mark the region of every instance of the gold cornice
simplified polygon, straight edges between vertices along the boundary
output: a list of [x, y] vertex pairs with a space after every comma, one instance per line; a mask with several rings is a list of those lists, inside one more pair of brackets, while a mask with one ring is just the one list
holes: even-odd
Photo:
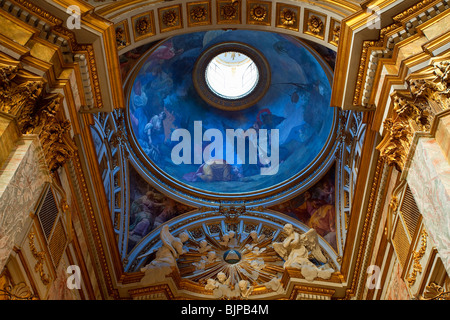
[[[390, 36], [395, 35], [406, 29], [405, 24], [406, 18], [410, 19], [431, 7], [438, 1], [436, 0], [427, 0], [422, 2], [428, 5], [416, 5], [407, 10], [403, 13], [394, 18], [394, 23], [386, 27], [380, 31], [380, 36], [378, 40], [373, 40], [363, 41], [359, 69], [357, 76], [353, 102], [354, 107], [362, 104], [362, 98], [363, 88], [368, 69], [368, 57], [373, 50], [386, 50], [387, 46], [387, 40]], [[396, 44], [393, 51], [393, 56], [396, 56], [398, 51], [402, 46], [406, 46], [422, 36], [423, 36], [423, 30], [437, 21], [442, 19], [450, 14], [450, 10], [441, 13], [421, 24], [417, 27], [417, 31], [414, 35], [410, 36]], [[379, 79], [380, 67], [377, 67], [377, 74], [374, 79]], [[373, 103], [373, 96], [376, 90], [372, 90], [370, 103]], [[377, 81], [372, 85], [375, 89], [378, 84]], [[442, 41], [434, 40], [435, 43], [440, 43], [442, 46]], [[384, 59], [380, 59], [378, 66], [382, 63]], [[392, 57], [387, 59], [391, 61]]]
[[[65, 8], [67, 8], [72, 5], [76, 5], [80, 8], [80, 12], [82, 16], [87, 13], [91, 12], [96, 8], [85, 1], [75, 0], [53, 0], [53, 2], [54, 2]], [[26, 1], [27, 3], [27, 0], [12, 0], [15, 1]]]
[[0, 30], [0, 34], [7, 38], [12, 40], [21, 46], [25, 46], [30, 39], [35, 36], [38, 35], [39, 31], [22, 22], [22, 21], [15, 17], [9, 14], [2, 10], [0, 10], [0, 22], [2, 26]]
[[52, 25], [61, 25], [65, 22], [61, 19], [60, 19], [49, 12], [36, 5], [30, 1], [28, 0], [10, 0], [14, 3], [23, 9], [27, 11], [29, 11], [39, 16], [48, 23]]
[[289, 300], [293, 300], [297, 298], [298, 295], [303, 293], [306, 294], [310, 294], [319, 296], [323, 296], [327, 297], [331, 299], [331, 298], [335, 292], [335, 290], [333, 289], [329, 289], [317, 287], [300, 285], [294, 285], [293, 289], [290, 296], [289, 295]]
[[417, 15], [423, 12], [434, 5], [435, 0], [423, 0], [418, 3], [399, 14], [393, 17], [393, 20], [402, 22], [406, 21], [413, 15]]
[[[132, 7], [131, 10], [134, 10], [141, 7], [149, 5], [153, 5], [159, 3], [164, 2], [164, 0], [157, 0], [153, 1], [143, 0], [131, 0], [129, 1], [125, 1], [118, 3], [111, 3], [95, 11], [98, 13], [98, 14], [111, 19], [116, 17], [129, 10], [129, 7]], [[142, 4], [140, 6], [134, 7], [133, 6], [138, 4]], [[110, 14], [114, 13], [114, 15]]]

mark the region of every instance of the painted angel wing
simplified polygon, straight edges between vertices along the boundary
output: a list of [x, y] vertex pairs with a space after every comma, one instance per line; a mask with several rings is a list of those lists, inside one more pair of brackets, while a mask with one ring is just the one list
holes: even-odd
[[306, 248], [311, 251], [311, 255], [317, 260], [323, 263], [327, 263], [327, 258], [324, 256], [320, 247], [319, 242], [318, 235], [315, 229], [310, 229], [309, 231], [305, 233], [305, 236], [307, 240], [305, 244]]

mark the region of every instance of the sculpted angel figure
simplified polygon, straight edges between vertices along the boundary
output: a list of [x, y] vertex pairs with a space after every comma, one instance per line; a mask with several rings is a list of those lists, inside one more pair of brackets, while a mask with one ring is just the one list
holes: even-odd
[[[302, 270], [302, 275], [308, 280], [313, 280], [318, 276], [325, 279], [329, 278], [334, 270], [330, 269], [326, 263], [327, 261], [320, 248], [318, 241], [318, 233], [313, 229], [311, 229], [307, 232], [301, 235], [295, 231], [291, 224], [286, 224], [283, 229], [288, 236], [282, 243], [274, 242], [272, 245], [274, 249], [285, 261], [284, 268], [290, 267]], [[308, 259], [311, 256], [318, 261], [325, 264], [323, 268], [319, 268]]]
[[203, 241], [200, 241], [198, 250], [200, 254], [201, 253], [204, 253], [211, 250], [212, 248], [212, 246], [208, 244], [209, 243], [205, 240], [201, 240]]
[[[168, 270], [177, 265], [176, 262], [180, 255], [181, 255], [187, 252], [183, 247], [183, 243], [189, 239], [189, 235], [184, 232], [179, 235], [179, 237], [174, 237], [169, 231], [169, 225], [165, 225], [161, 228], [160, 237], [162, 242], [162, 246], [157, 250], [155, 259], [141, 269], [141, 271], [152, 270], [152, 272], [159, 268], [160, 269]], [[139, 258], [143, 258], [153, 252], [153, 251], [140, 256]]]
[[253, 286], [250, 286], [248, 281], [246, 280], [240, 280], [238, 283], [238, 287], [240, 294], [243, 299], [248, 299], [248, 298], [253, 291]]

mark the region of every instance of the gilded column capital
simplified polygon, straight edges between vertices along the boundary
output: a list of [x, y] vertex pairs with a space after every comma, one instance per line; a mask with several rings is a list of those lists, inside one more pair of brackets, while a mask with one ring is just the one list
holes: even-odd
[[47, 93], [45, 89], [45, 80], [23, 70], [19, 61], [15, 61], [2, 56], [0, 58], [0, 110], [16, 118], [19, 129], [22, 134], [37, 134], [43, 148], [48, 168], [50, 172], [54, 172], [73, 156], [76, 148], [70, 137], [70, 132], [71, 126], [70, 121], [64, 119], [61, 110], [61, 104], [63, 96], [59, 94]]

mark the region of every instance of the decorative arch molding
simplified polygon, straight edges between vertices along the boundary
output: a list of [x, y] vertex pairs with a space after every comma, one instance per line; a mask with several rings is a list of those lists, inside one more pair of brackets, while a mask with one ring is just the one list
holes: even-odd
[[[248, 210], [244, 207], [222, 207], [218, 209], [210, 208], [201, 208], [194, 214], [190, 212], [179, 216], [154, 230], [131, 251], [125, 262], [124, 271], [133, 275], [134, 280], [124, 285], [130, 295], [134, 296], [136, 290], [144, 290], [167, 283], [171, 284], [173, 296], [195, 296], [200, 299], [216, 299], [206, 286], [207, 280], [213, 278], [221, 272], [225, 273], [235, 285], [241, 280], [246, 280], [252, 283], [253, 289], [250, 299], [271, 298], [291, 295], [295, 284], [314, 287], [319, 282], [330, 290], [330, 296], [341, 289], [340, 266], [337, 255], [332, 248], [322, 237], [318, 236], [318, 243], [323, 254], [326, 258], [326, 263], [314, 263], [334, 270], [331, 276], [325, 279], [318, 277], [312, 280], [305, 277], [299, 268], [283, 267], [284, 260], [273, 250], [274, 242], [282, 242], [287, 236], [282, 228], [287, 224], [291, 224], [296, 232], [303, 236], [311, 229], [297, 220], [271, 210]], [[165, 225], [172, 236], [181, 238], [181, 234], [185, 233], [190, 237], [184, 243], [189, 250], [177, 259], [177, 265], [162, 281], [148, 280], [142, 275], [147, 264], [155, 258], [155, 252], [164, 245], [160, 236]], [[202, 267], [202, 256], [211, 251], [215, 252], [215, 261]], [[238, 251], [239, 262], [227, 262], [229, 251]], [[229, 240], [234, 239], [237, 243], [229, 247], [221, 242], [230, 232], [234, 233]], [[202, 241], [208, 246], [210, 251], [198, 251]], [[276, 291], [269, 283], [280, 285]], [[254, 237], [250, 236], [253, 231]]]
[[340, 34], [341, 20], [359, 10], [360, 6], [358, 1], [316, 1], [312, 3], [308, 1], [284, 1], [278, 2], [251, 0], [241, 1], [214, 0], [198, 1], [178, 0], [169, 2], [161, 1], [136, 1], [108, 4], [97, 8], [96, 12], [114, 23], [116, 35], [117, 48], [120, 55], [146, 44], [172, 36], [191, 32], [204, 31], [220, 28], [227, 29], [248, 29], [284, 33], [312, 41], [337, 52]]

